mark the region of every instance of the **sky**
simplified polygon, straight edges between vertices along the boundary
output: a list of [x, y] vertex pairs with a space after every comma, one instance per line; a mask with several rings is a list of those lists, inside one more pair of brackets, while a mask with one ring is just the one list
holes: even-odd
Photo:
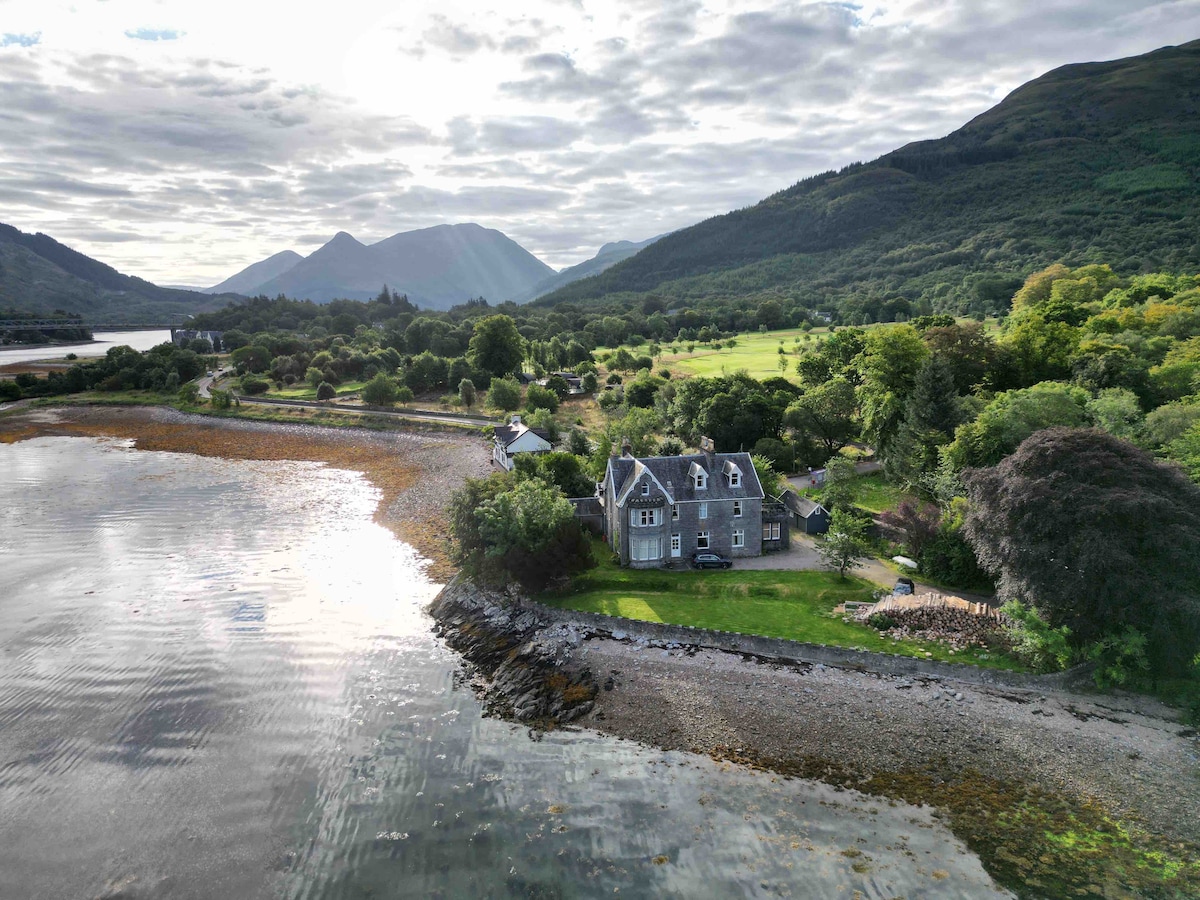
[[589, 258], [607, 240], [642, 240], [755, 202], [812, 174], [873, 158], [910, 141], [943, 136], [990, 107], [1019, 85], [1059, 65], [1127, 56], [1200, 38], [1200, 0], [898, 0], [860, 3], [667, 0], [527, 0], [503, 2], [343, 0], [324, 6], [252, 0], [0, 0], [0, 222], [47, 234], [120, 270], [162, 284], [206, 286], [285, 248], [307, 255], [343, 229], [367, 244], [412, 229], [467, 220], [501, 230], [556, 269]]

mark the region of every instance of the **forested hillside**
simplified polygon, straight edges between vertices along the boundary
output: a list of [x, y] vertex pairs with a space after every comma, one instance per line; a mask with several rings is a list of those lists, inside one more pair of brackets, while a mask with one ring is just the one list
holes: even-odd
[[1128, 59], [1062, 67], [1014, 91], [1003, 102], [944, 139], [913, 143], [874, 161], [811, 177], [757, 204], [673, 233], [600, 275], [568, 285], [536, 302], [549, 307], [569, 299], [617, 307], [655, 296], [702, 306], [752, 294], [810, 308], [842, 311], [844, 321], [868, 322], [927, 312], [1000, 312], [1027, 274], [1052, 263], [1110, 262], [1121, 274], [1200, 268], [1200, 41]]
[[0, 305], [35, 313], [47, 314], [62, 310], [82, 315], [89, 322], [106, 321], [111, 322], [182, 321], [185, 316], [216, 307], [228, 301], [229, 296], [215, 297], [197, 292], [163, 288], [142, 279], [125, 275], [110, 267], [73, 250], [44, 234], [28, 234], [0, 222]]

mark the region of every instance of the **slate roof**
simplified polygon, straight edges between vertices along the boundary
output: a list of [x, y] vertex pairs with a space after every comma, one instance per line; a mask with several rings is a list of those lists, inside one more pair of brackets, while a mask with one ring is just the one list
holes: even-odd
[[501, 426], [493, 426], [494, 439], [506, 448], [526, 432], [531, 431], [540, 438], [549, 442], [549, 432], [541, 429], [531, 429], [522, 423], [517, 425], [508, 424]]
[[783, 493], [782, 500], [787, 507], [802, 518], [806, 518], [818, 510], [828, 513], [822, 505], [810, 499], [802, 497], [792, 491], [788, 490]]
[[[622, 456], [610, 458], [609, 467], [618, 504], [623, 504], [629, 491], [643, 473], [648, 471], [660, 485], [672, 503], [702, 500], [713, 501], [740, 499], [761, 499], [765, 496], [748, 453], [714, 453], [712, 465], [705, 454], [636, 458]], [[707, 489], [696, 490], [689, 475], [693, 464], [708, 473]], [[742, 474], [740, 487], [729, 487], [726, 463], [735, 464]]]
[[569, 502], [575, 507], [575, 516], [603, 516], [603, 507], [598, 497], [586, 497], [584, 498], [569, 498]]

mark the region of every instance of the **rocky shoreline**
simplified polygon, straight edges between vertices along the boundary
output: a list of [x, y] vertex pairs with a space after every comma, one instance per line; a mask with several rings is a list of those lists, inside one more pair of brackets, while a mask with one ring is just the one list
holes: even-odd
[[[1024, 896], [1187, 896], [1200, 885], [1200, 742], [1195, 731], [1178, 723], [1176, 712], [1148, 698], [960, 683], [938, 677], [890, 675], [752, 656], [636, 636], [636, 626], [599, 630], [589, 622], [573, 623], [513, 594], [484, 591], [458, 579], [430, 607], [439, 634], [465, 657], [485, 707], [495, 715], [546, 728], [571, 723], [662, 748], [700, 753], [789, 775], [816, 779], [886, 797], [936, 806], [1001, 881]], [[1156, 872], [1147, 860], [1159, 859], [1164, 847], [1182, 865]], [[567, 683], [588, 700], [565, 705], [557, 697]], [[1047, 833], [1077, 835], [1079, 846], [1048, 843]], [[1163, 889], [1162, 871], [1182, 872], [1180, 886]]]

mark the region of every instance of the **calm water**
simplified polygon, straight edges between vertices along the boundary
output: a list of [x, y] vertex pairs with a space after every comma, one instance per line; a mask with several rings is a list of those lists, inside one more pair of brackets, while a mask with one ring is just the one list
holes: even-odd
[[170, 330], [147, 330], [142, 331], [108, 332], [93, 332], [95, 343], [51, 345], [37, 345], [18, 348], [0, 349], [0, 365], [41, 360], [61, 360], [69, 353], [74, 353], [81, 358], [103, 357], [112, 346], [126, 345], [142, 352], [170, 340]]
[[482, 717], [471, 691], [459, 684], [457, 658], [434, 639], [420, 607], [436, 593], [414, 552], [371, 521], [376, 492], [359, 475], [308, 464], [251, 463], [135, 451], [122, 441], [45, 438], [0, 448], [0, 897], [311, 898], [448, 897], [851, 897], [991, 897], [999, 895], [975, 858], [924, 811], [650, 749], [587, 732], [532, 737], [526, 730]]

